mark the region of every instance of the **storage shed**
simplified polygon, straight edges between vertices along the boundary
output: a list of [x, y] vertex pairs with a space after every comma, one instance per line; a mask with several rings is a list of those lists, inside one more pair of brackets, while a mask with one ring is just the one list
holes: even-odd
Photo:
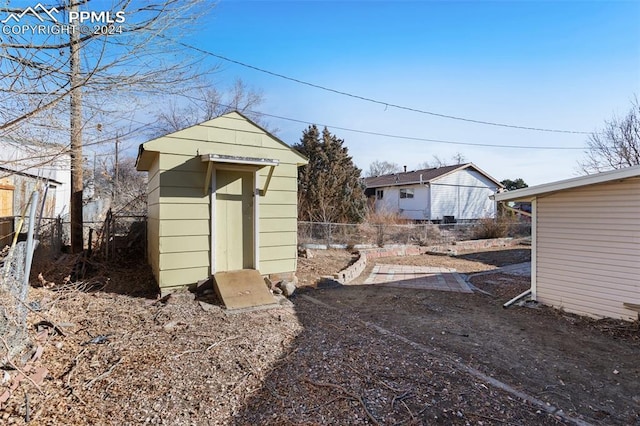
[[532, 299], [574, 313], [600, 318], [605, 317], [629, 320], [637, 320], [640, 305], [640, 166], [627, 168], [565, 180], [494, 195], [495, 201], [530, 201], [532, 205], [532, 266], [531, 285]]
[[297, 168], [307, 163], [306, 158], [238, 112], [232, 112], [186, 129], [163, 136], [140, 145], [136, 166], [138, 171], [148, 171], [148, 259], [162, 293], [193, 284], [210, 277], [218, 272], [248, 269], [258, 270], [262, 275], [274, 278], [292, 278], [296, 270], [297, 250]]

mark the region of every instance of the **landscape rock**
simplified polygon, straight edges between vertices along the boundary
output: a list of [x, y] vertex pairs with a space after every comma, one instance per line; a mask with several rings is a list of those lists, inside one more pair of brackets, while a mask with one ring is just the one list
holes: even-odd
[[280, 290], [281, 289], [283, 294], [287, 297], [291, 297], [294, 293], [296, 289], [296, 285], [292, 282], [288, 281], [283, 281], [279, 283]]
[[264, 280], [266, 285], [269, 290], [273, 290], [275, 286], [271, 279], [268, 277], [264, 277]]

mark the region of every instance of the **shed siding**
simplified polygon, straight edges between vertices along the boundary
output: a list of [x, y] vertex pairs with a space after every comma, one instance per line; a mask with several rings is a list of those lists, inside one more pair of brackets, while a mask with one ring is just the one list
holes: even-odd
[[160, 224], [158, 212], [159, 212], [159, 179], [158, 156], [156, 156], [148, 172], [148, 195], [147, 202], [148, 206], [147, 231], [147, 256], [154, 275], [158, 281], [160, 268], [159, 261], [159, 230]]
[[536, 267], [536, 296], [538, 301], [572, 312], [585, 315], [626, 319], [636, 319], [638, 314], [623, 307], [624, 302], [640, 304], [640, 283], [638, 279], [638, 265], [640, 261], [640, 225], [638, 221], [640, 209], [640, 180], [632, 179], [621, 182], [614, 182], [576, 188], [537, 198], [536, 208], [537, 228]]
[[[150, 245], [155, 244], [154, 254], [158, 259], [159, 267], [153, 271], [163, 292], [175, 287], [192, 284], [210, 275], [210, 195], [204, 191], [207, 166], [199, 157], [204, 154], [213, 154], [276, 159], [281, 163], [275, 168], [265, 195], [260, 197], [259, 269], [262, 274], [295, 273], [297, 253], [297, 164], [305, 161], [302, 157], [238, 115], [230, 114], [146, 143], [143, 149], [160, 153], [154, 165], [157, 169], [156, 173], [149, 172], [149, 191], [157, 200], [155, 206], [149, 205], [149, 216], [155, 215], [158, 219], [155, 243], [149, 235]], [[258, 187], [263, 189], [270, 167], [266, 167], [259, 171]]]

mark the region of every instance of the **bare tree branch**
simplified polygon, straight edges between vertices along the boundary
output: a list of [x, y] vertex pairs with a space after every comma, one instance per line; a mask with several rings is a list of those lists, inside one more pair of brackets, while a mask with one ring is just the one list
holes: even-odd
[[635, 96], [631, 108], [625, 117], [621, 118], [615, 117], [605, 123], [604, 129], [600, 132], [591, 134], [587, 142], [588, 149], [585, 153], [585, 158], [579, 162], [580, 170], [586, 174], [596, 173], [608, 170], [624, 168], [640, 164], [640, 103]]

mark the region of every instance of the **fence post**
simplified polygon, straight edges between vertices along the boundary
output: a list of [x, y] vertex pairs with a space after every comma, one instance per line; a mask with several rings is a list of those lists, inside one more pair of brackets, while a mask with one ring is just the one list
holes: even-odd
[[328, 225], [328, 240], [327, 244], [329, 247], [332, 243], [332, 225], [330, 222]]

